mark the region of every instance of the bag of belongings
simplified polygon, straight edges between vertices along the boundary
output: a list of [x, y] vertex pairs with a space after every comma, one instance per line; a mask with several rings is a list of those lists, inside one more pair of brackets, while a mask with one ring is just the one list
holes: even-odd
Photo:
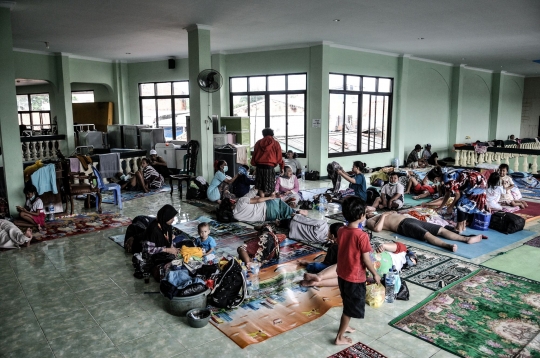
[[240, 263], [235, 259], [230, 259], [222, 269], [214, 284], [214, 287], [209, 297], [208, 303], [215, 307], [228, 309], [237, 307], [244, 301], [246, 293], [247, 287]]

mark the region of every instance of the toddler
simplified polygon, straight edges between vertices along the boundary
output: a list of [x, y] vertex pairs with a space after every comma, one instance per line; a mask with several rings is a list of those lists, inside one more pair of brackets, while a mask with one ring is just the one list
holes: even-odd
[[41, 230], [45, 223], [45, 215], [43, 201], [37, 195], [37, 190], [35, 186], [30, 184], [24, 188], [24, 192], [27, 199], [24, 207], [16, 206], [17, 210], [20, 214], [21, 219], [28, 223], [38, 226], [38, 230]]
[[209, 236], [210, 232], [210, 227], [208, 223], [200, 223], [198, 226], [198, 233], [200, 237], [195, 244], [205, 250], [204, 251], [203, 256], [211, 254], [214, 250], [217, 245], [215, 240], [213, 237]]
[[512, 194], [512, 189], [515, 187], [512, 178], [508, 175], [509, 168], [507, 164], [502, 164], [499, 166], [500, 184], [504, 188], [504, 192], [501, 196], [499, 202], [500, 205], [517, 206], [522, 209], [528, 207], [528, 205], [525, 201], [521, 200], [515, 200]]

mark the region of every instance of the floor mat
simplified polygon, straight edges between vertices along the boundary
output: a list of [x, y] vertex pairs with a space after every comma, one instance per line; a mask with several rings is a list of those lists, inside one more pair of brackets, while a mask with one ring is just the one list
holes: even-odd
[[404, 204], [413, 207], [421, 205], [423, 203], [428, 202], [434, 200], [430, 197], [424, 198], [416, 200], [411, 197], [415, 196], [417, 195], [405, 194], [404, 197]]
[[[538, 264], [540, 261], [540, 249], [534, 249], [529, 246], [524, 245], [497, 256], [483, 263], [482, 266], [524, 277], [533, 280], [540, 281], [540, 272], [538, 269]], [[530, 264], [536, 262], [537, 264]]]
[[208, 202], [207, 201], [197, 200], [187, 200], [185, 202], [200, 209], [201, 210], [209, 214], [214, 217], [215, 217], [215, 211], [217, 210], [218, 206], [217, 204]]
[[[300, 287], [297, 282], [302, 280], [305, 269], [300, 269], [295, 265], [287, 265], [281, 266], [273, 265], [260, 270], [260, 289], [257, 293], [257, 297], [247, 298], [240, 307], [230, 310], [212, 308], [215, 319], [211, 319], [211, 323], [242, 348], [252, 344], [258, 343], [317, 319], [323, 315], [332, 307], [343, 305], [338, 287], [326, 287], [317, 289]], [[310, 254], [306, 259], [313, 260], [319, 253]]]
[[333, 188], [328, 187], [326, 188], [319, 188], [300, 190], [299, 193], [302, 201], [303, 200], [313, 200], [315, 196], [321, 194], [326, 193], [326, 191], [330, 189], [333, 190]]
[[521, 178], [514, 178], [515, 177], [512, 178], [515, 184], [519, 189], [521, 193], [524, 198], [531, 198], [535, 199], [540, 198], [540, 188], [536, 188], [529, 185], [525, 179]]
[[345, 222], [347, 221], [344, 217], [342, 213], [343, 212], [341, 212], [333, 214], [327, 215], [326, 216], [327, 218], [339, 221]]
[[358, 342], [353, 345], [339, 352], [328, 357], [329, 358], [385, 358], [386, 356], [360, 342]]
[[527, 245], [540, 248], [540, 236], [536, 237], [535, 238], [524, 243], [524, 245]]
[[104, 213], [102, 214], [93, 214], [70, 216], [57, 219], [53, 221], [46, 222], [44, 229], [40, 232], [35, 233], [34, 236], [38, 241], [45, 241], [92, 232], [123, 226], [127, 226], [131, 223], [131, 219], [120, 214], [116, 213]]
[[[154, 195], [160, 193], [166, 192], [170, 192], [171, 189], [169, 185], [165, 184], [161, 189], [152, 190], [147, 193], [140, 191], [121, 191], [122, 198], [122, 202], [128, 201], [139, 198]], [[114, 204], [114, 197], [112, 191], [102, 192], [102, 203], [110, 204]]]
[[527, 221], [531, 221], [540, 218], [540, 203], [532, 202], [527, 201], [528, 207], [524, 209], [521, 209], [515, 213], [513, 213], [522, 217]]
[[117, 244], [121, 247], [124, 248], [124, 246], [125, 234], [121, 234], [119, 235], [108, 236], [110, 237], [108, 238]]
[[[508, 235], [490, 229], [486, 231], [480, 231], [467, 228], [464, 233], [465, 235], [478, 234], [486, 235], [490, 238], [475, 244], [468, 244], [461, 242], [454, 241], [441, 238], [441, 240], [451, 244], [457, 244], [458, 250], [453, 254], [471, 259], [484, 255], [519, 241], [535, 234], [533, 231], [524, 230]], [[419, 244], [435, 248], [444, 252], [449, 252], [448, 250], [432, 245], [424, 241], [416, 240], [402, 235], [396, 234], [397, 237]]]
[[454, 354], [468, 357], [505, 356], [536, 357], [540, 355], [540, 316], [538, 312], [540, 305], [540, 284], [529, 280], [486, 270], [479, 270], [469, 276], [434, 293], [414, 307], [390, 322], [392, 326]]
[[479, 266], [471, 263], [456, 259], [451, 259], [442, 263], [441, 263], [426, 270], [413, 275], [409, 275], [406, 280], [429, 289], [438, 290], [461, 279], [466, 276], [479, 269]]

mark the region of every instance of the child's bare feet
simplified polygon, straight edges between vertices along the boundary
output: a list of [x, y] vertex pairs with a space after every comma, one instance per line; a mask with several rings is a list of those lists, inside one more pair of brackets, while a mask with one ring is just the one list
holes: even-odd
[[304, 275], [304, 280], [307, 281], [319, 282], [320, 281], [320, 277], [316, 274], [306, 273]]
[[351, 345], [352, 343], [352, 339], [346, 336], [341, 336], [343, 337], [336, 337], [335, 342], [333, 342], [337, 345]]
[[345, 332], [349, 333], [353, 333], [357, 330], [351, 327], [349, 325], [346, 330], [345, 331]]
[[457, 252], [458, 248], [456, 244], [455, 243], [452, 247], [452, 252]]
[[302, 260], [297, 260], [297, 264], [301, 266], [306, 266], [310, 263], [309, 262]]

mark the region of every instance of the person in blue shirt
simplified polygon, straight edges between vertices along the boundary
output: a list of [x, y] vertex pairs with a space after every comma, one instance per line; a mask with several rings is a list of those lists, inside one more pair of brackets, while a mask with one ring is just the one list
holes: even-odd
[[360, 197], [365, 202], [367, 198], [366, 180], [363, 174], [363, 170], [365, 167], [365, 163], [358, 161], [353, 162], [352, 172], [354, 173], [354, 177], [349, 176], [344, 170], [340, 169], [339, 168], [338, 172], [344, 179], [350, 182], [349, 188], [353, 189], [355, 192], [355, 196]]
[[215, 239], [210, 236], [210, 227], [208, 223], [205, 222], [198, 225], [198, 232], [200, 237], [201, 238], [197, 239], [196, 245], [204, 250], [203, 256], [210, 255], [208, 254], [212, 253], [217, 245]]
[[232, 184], [237, 179], [238, 175], [237, 173], [233, 178], [228, 178], [225, 174], [228, 170], [227, 162], [223, 160], [215, 161], [215, 175], [210, 184], [207, 190], [207, 197], [209, 201], [216, 202], [220, 203], [222, 198], [224, 194], [228, 194], [228, 185]]

